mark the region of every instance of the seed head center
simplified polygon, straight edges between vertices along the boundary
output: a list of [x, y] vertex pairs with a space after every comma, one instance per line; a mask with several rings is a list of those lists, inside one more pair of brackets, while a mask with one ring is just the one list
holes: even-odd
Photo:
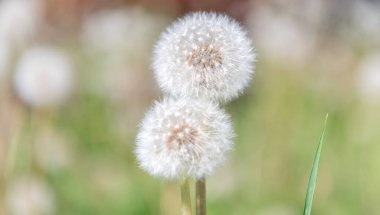
[[169, 133], [169, 135], [166, 141], [166, 144], [170, 150], [171, 149], [176, 148], [184, 145], [193, 144], [196, 138], [197, 134], [197, 132], [194, 128], [190, 126], [185, 124], [171, 129]]
[[218, 67], [222, 64], [222, 55], [219, 48], [213, 46], [209, 44], [204, 44], [196, 48], [191, 51], [190, 55], [187, 56], [187, 63], [191, 66], [198, 68], [207, 69], [214, 69]]

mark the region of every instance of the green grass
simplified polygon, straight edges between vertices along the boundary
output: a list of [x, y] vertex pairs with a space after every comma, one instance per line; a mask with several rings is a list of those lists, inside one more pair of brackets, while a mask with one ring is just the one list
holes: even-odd
[[304, 210], [303, 214], [306, 215], [310, 215], [311, 213], [313, 198], [317, 180], [318, 169], [321, 153], [322, 145], [323, 145], [326, 127], [327, 123], [328, 115], [327, 113], [323, 127], [322, 132], [320, 136], [316, 154], [314, 160], [308, 185], [305, 202]]

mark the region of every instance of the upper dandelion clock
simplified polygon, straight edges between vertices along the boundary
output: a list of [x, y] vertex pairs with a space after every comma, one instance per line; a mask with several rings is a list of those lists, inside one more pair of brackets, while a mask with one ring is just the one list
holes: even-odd
[[163, 91], [175, 97], [202, 97], [216, 101], [225, 102], [229, 101], [238, 96], [248, 84], [253, 73], [255, 57], [251, 42], [246, 33], [237, 22], [226, 16], [213, 13], [198, 12], [186, 16], [172, 24], [161, 36], [155, 48], [153, 62], [153, 68], [158, 82]]

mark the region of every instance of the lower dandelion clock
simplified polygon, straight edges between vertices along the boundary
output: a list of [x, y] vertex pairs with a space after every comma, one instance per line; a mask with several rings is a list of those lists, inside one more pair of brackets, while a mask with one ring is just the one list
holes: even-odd
[[157, 102], [150, 111], [146, 114], [145, 118], [141, 124], [139, 133], [137, 137], [136, 155], [141, 167], [153, 176], [157, 176], [169, 179], [177, 179], [183, 176], [197, 179], [206, 177], [211, 174], [214, 170], [225, 158], [226, 154], [232, 147], [233, 130], [228, 116], [217, 106], [211, 103], [202, 101], [181, 99], [180, 100], [166, 99], [161, 102]]

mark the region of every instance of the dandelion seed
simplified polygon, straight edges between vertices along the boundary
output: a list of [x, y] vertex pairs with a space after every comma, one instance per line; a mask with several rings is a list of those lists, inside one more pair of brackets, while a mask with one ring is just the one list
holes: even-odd
[[248, 84], [253, 73], [255, 55], [252, 48], [251, 42], [247, 36], [246, 32], [242, 29], [238, 23], [226, 16], [213, 13], [201, 13], [199, 12], [188, 15], [171, 25], [161, 36], [155, 48], [153, 62], [153, 67], [159, 84], [163, 91], [171, 95], [178, 97], [186, 96], [195, 97], [205, 97], [212, 100], [226, 102], [238, 96]]
[[[136, 155], [141, 167], [152, 175], [170, 179], [180, 178], [183, 175], [198, 179], [210, 175], [214, 170], [224, 159], [227, 152], [231, 149], [232, 145], [233, 130], [228, 116], [214, 104], [202, 101], [182, 99], [178, 100], [168, 99], [156, 103], [146, 115], [141, 125], [137, 138]], [[159, 121], [167, 122], [159, 125]]]

